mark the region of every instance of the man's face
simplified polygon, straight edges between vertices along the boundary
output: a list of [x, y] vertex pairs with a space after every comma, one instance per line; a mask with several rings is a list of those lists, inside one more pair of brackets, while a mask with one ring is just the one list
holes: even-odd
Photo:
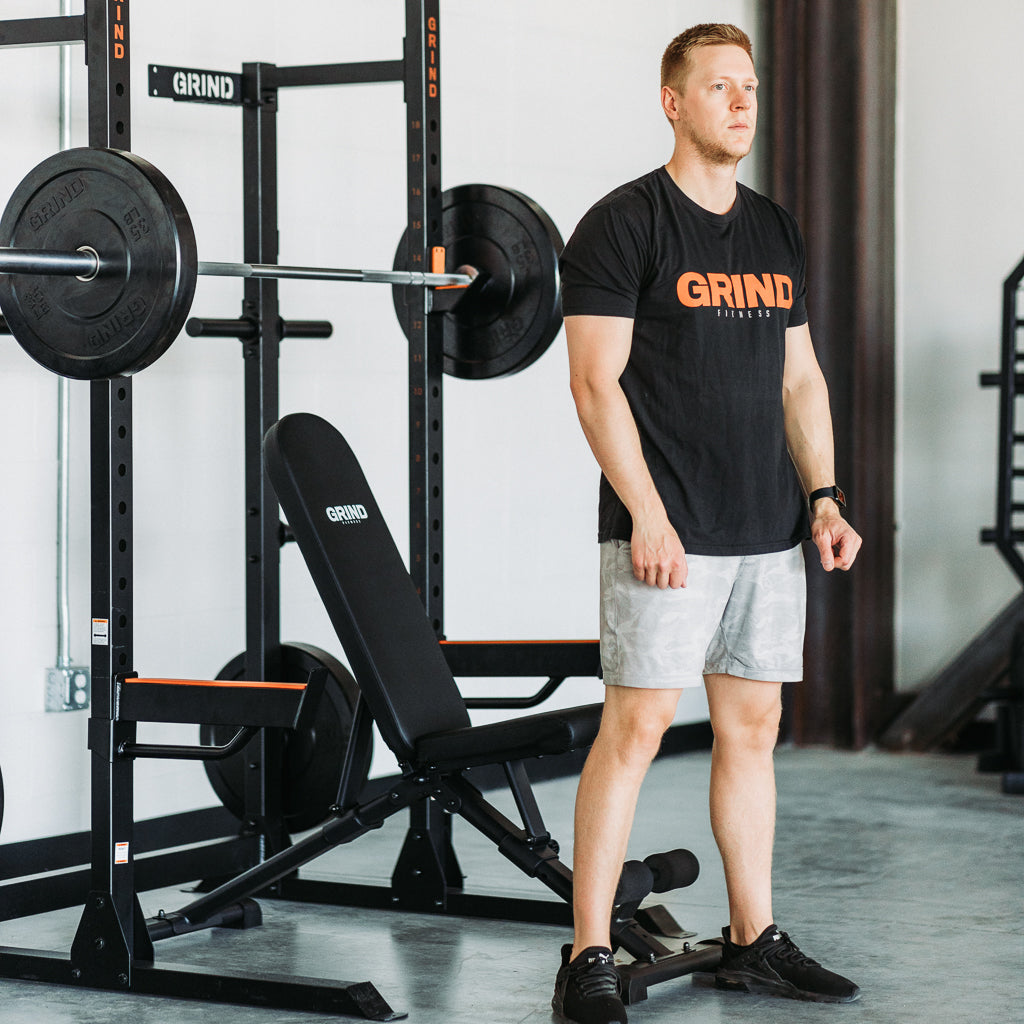
[[679, 130], [694, 147], [701, 158], [712, 165], [734, 165], [749, 152], [755, 135], [757, 112], [757, 80], [751, 59], [741, 47], [727, 44], [700, 47], [693, 52], [691, 66], [681, 94], [671, 90], [679, 116]]

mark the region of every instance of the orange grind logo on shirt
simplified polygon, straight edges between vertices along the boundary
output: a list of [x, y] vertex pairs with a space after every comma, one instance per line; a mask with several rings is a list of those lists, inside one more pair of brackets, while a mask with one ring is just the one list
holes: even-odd
[[787, 309], [793, 306], [793, 285], [790, 276], [778, 274], [732, 274], [687, 272], [680, 276], [677, 283], [677, 294], [680, 302], [687, 307], [725, 306], [735, 309], [756, 308], [760, 306]]

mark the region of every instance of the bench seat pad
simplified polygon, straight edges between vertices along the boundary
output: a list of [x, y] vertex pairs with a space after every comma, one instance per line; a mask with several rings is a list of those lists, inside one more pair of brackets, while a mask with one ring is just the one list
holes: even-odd
[[417, 765], [445, 770], [466, 768], [517, 760], [538, 756], [559, 754], [586, 747], [593, 743], [599, 728], [603, 704], [593, 704], [543, 713], [500, 722], [427, 734], [416, 741], [415, 751]]

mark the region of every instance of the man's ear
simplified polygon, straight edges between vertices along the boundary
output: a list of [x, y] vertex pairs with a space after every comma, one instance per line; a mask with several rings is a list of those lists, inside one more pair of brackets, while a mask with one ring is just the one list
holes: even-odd
[[661, 92], [661, 101], [663, 110], [665, 114], [670, 120], [675, 121], [679, 120], [681, 116], [679, 109], [679, 94], [669, 86], [663, 86]]

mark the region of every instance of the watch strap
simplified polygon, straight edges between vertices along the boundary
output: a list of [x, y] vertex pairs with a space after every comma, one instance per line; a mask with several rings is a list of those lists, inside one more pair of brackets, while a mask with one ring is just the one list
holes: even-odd
[[834, 485], [833, 486], [825, 487], [814, 490], [808, 496], [808, 504], [812, 511], [816, 501], [822, 498], [827, 497], [833, 499], [841, 510], [846, 507], [846, 498], [842, 489]]

